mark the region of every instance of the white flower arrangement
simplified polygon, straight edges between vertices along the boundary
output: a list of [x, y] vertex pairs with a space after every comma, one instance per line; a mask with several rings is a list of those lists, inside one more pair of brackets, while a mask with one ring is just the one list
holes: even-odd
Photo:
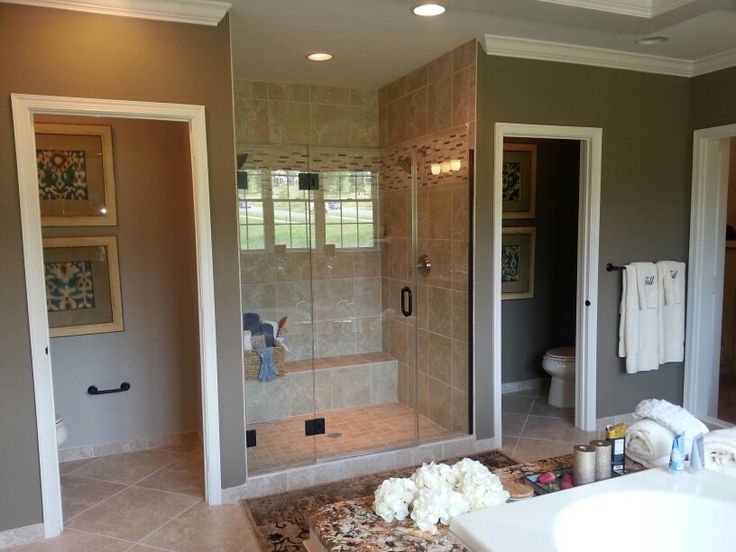
[[411, 508], [411, 518], [420, 529], [435, 534], [437, 530], [437, 524], [449, 525], [451, 519], [462, 514], [506, 502], [510, 494], [504, 490], [499, 477], [491, 473], [488, 468], [479, 462], [465, 458], [452, 466], [432, 463], [421, 465], [410, 478], [392, 478], [385, 481], [375, 491], [374, 511], [387, 522], [406, 519]]

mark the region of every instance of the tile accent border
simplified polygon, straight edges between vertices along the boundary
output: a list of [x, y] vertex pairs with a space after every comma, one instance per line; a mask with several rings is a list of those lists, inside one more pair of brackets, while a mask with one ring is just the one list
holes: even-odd
[[36, 524], [3, 531], [0, 532], [0, 549], [2, 549], [30, 543], [44, 538], [44, 526], [43, 523]]
[[99, 444], [63, 449], [59, 450], [59, 461], [63, 463], [68, 461], [99, 457], [122, 453], [133, 452], [150, 449], [158, 448], [183, 444], [195, 441], [201, 442], [201, 436], [199, 431], [194, 430], [146, 439], [141, 439]]
[[502, 393], [510, 393], [522, 391], [539, 390], [549, 381], [549, 378], [540, 378], [536, 379], [532, 379], [515, 382], [502, 383]]
[[241, 499], [259, 497], [304, 488], [326, 483], [405, 467], [493, 450], [499, 448], [494, 438], [479, 440], [470, 435], [464, 437], [428, 443], [413, 447], [355, 457], [347, 458], [280, 471], [248, 478], [245, 484], [241, 486], [223, 489], [223, 503], [235, 503]]

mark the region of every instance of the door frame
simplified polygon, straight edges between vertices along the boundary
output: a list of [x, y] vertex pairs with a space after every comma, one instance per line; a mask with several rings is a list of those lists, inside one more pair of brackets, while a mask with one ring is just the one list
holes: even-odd
[[600, 197], [602, 158], [602, 128], [512, 123], [495, 123], [494, 138], [493, 194], [493, 254], [492, 353], [494, 434], [498, 443], [502, 443], [502, 362], [501, 358], [502, 336], [501, 250], [502, 230], [502, 166], [504, 138], [529, 138], [574, 140], [580, 142], [580, 176], [578, 222], [577, 288], [576, 309], [576, 393], [575, 425], [586, 431], [593, 431], [596, 427], [597, 314], [600, 217]]
[[41, 225], [35, 150], [34, 115], [40, 114], [126, 118], [185, 122], [188, 126], [192, 174], [197, 274], [205, 485], [206, 503], [219, 505], [222, 501], [217, 376], [217, 353], [208, 164], [205, 106], [104, 99], [95, 99], [19, 94], [11, 94], [20, 203], [23, 250], [38, 442], [44, 533], [47, 538], [60, 534], [63, 528], [60, 479], [56, 438], [52, 369], [49, 353], [50, 342], [46, 302]]
[[723, 299], [725, 248], [725, 233], [727, 210], [729, 149], [729, 140], [736, 136], [736, 123], [721, 126], [695, 130], [693, 136], [693, 162], [691, 202], [687, 312], [683, 393], [683, 406], [696, 416], [717, 418], [718, 385]]

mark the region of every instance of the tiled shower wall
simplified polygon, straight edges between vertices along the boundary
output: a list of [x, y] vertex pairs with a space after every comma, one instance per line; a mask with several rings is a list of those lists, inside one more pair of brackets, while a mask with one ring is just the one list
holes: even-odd
[[[399, 360], [399, 400], [411, 406], [417, 401], [420, 414], [453, 431], [468, 432], [469, 388], [469, 356], [468, 352], [470, 215], [472, 149], [474, 144], [476, 43], [471, 41], [381, 89], [379, 93], [381, 152], [381, 170], [380, 191], [384, 238], [382, 242], [383, 348]], [[400, 312], [400, 289], [411, 284], [410, 273], [420, 254], [426, 254], [432, 259], [432, 271], [428, 274], [419, 273], [415, 311], [419, 316], [406, 318]], [[415, 151], [417, 171], [418, 240], [416, 252], [411, 250], [411, 165], [412, 147]], [[462, 159], [460, 171], [432, 175], [430, 165], [451, 159]], [[418, 327], [417, 352], [419, 390], [415, 390], [412, 366], [414, 324]]]
[[[276, 258], [273, 251], [241, 253], [242, 309], [259, 313], [263, 318], [276, 321], [283, 316], [289, 316], [287, 360], [297, 360], [382, 351], [380, 250], [377, 245], [374, 251], [337, 251], [333, 260], [329, 259], [320, 251], [289, 251], [283, 259]], [[239, 80], [235, 82], [236, 139], [237, 151], [250, 153], [245, 169], [279, 169], [317, 172], [331, 170], [368, 170], [377, 174], [379, 169], [377, 91], [284, 83]]]

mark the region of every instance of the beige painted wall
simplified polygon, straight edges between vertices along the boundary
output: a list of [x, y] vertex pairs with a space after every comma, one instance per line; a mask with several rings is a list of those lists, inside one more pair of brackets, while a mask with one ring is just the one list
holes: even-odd
[[18, 192], [10, 108], [10, 93], [44, 94], [200, 104], [206, 107], [208, 136], [217, 322], [223, 487], [242, 484], [245, 474], [242, 367], [240, 357], [238, 255], [235, 205], [233, 120], [228, 19], [216, 27], [210, 27], [103, 16], [67, 11], [0, 4], [0, 177], [0, 256], [3, 268], [3, 285], [0, 289], [0, 302], [3, 306], [0, 321], [0, 448], [3, 452], [0, 469], [0, 530], [41, 522], [41, 511], [36, 431], [23, 266]]

